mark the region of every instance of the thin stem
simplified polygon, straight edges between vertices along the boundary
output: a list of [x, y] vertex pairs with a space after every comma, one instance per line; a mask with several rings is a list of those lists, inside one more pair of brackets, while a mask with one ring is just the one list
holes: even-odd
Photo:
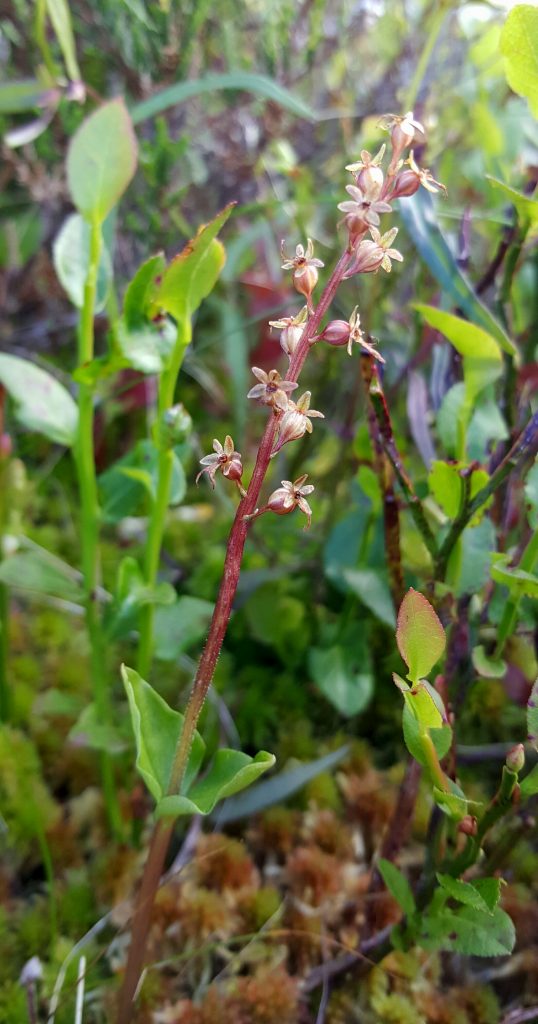
[[431, 556], [435, 559], [437, 552], [436, 540], [427, 520], [421, 500], [416, 494], [412, 483], [405, 469], [401, 456], [395, 443], [390, 416], [377, 366], [372, 363], [370, 382], [368, 388], [368, 395], [379, 426], [380, 435], [384, 449], [393, 467], [396, 477], [405, 497], [410, 512], [417, 528]]
[[[197, 670], [186, 710], [183, 728], [176, 751], [167, 792], [172, 795], [180, 790], [187, 764], [198, 719], [211, 683], [228, 624], [239, 578], [244, 547], [250, 523], [247, 518], [256, 510], [262, 485], [269, 466], [280, 414], [271, 413], [259, 447], [255, 465], [246, 495], [240, 500], [229, 536], [221, 583], [209, 631], [208, 639]], [[156, 824], [146, 862], [132, 927], [132, 936], [120, 998], [117, 1024], [127, 1024], [131, 1018], [132, 1006], [142, 968], [153, 903], [164, 864], [173, 826], [169, 822], [161, 820]], [[300, 343], [292, 358], [286, 378], [293, 381], [297, 380], [309, 352], [311, 341], [328, 309], [350, 261], [350, 253], [346, 250], [339, 260], [303, 332]]]
[[458, 539], [465, 528], [475, 515], [502, 484], [510, 473], [520, 468], [524, 461], [535, 455], [538, 450], [538, 413], [534, 413], [526, 427], [485, 485], [465, 507], [455, 519], [439, 551], [435, 568], [435, 578], [441, 581], [445, 579], [449, 557]]
[[[146, 585], [151, 589], [155, 587], [158, 572], [162, 542], [169, 503], [173, 468], [173, 450], [167, 446], [159, 450], [157, 473], [157, 490], [151, 507], [144, 561], [144, 576]], [[185, 350], [191, 339], [191, 323], [186, 319], [179, 324], [174, 350], [170, 363], [161, 376], [159, 383], [158, 414], [160, 428], [166, 411], [173, 403], [177, 379]], [[145, 678], [149, 675], [152, 661], [154, 641], [154, 605], [151, 601], [141, 609], [139, 621], [139, 641], [137, 667], [139, 673]]]
[[[386, 556], [390, 587], [394, 605], [397, 612], [404, 597], [404, 584], [401, 554], [399, 509], [394, 489], [394, 469], [384, 448], [380, 426], [371, 400], [368, 404], [367, 422], [374, 455], [374, 463], [381, 493], [383, 497], [383, 510]], [[361, 370], [368, 396], [375, 370], [373, 357], [364, 354], [361, 358]], [[388, 409], [384, 401], [387, 419], [390, 424]]]
[[37, 839], [40, 850], [44, 871], [48, 886], [51, 947], [55, 946], [57, 935], [57, 907], [54, 889], [54, 875], [53, 864], [49, 845], [44, 830], [39, 826], [37, 833]]
[[[78, 432], [74, 452], [80, 494], [82, 565], [85, 595], [86, 623], [90, 645], [90, 662], [94, 703], [99, 720], [103, 723], [111, 723], [111, 707], [106, 675], [105, 646], [97, 597], [99, 578], [99, 527], [100, 517], [94, 455], [94, 395], [91, 385], [80, 383], [78, 405], [79, 419]], [[101, 248], [101, 231], [99, 223], [94, 221], [91, 226], [89, 268], [84, 290], [84, 296], [79, 333], [79, 366], [83, 366], [92, 360], [94, 355], [94, 317], [98, 270]], [[100, 751], [100, 760], [103, 791], [108, 820], [113, 832], [119, 836], [121, 832], [121, 820], [111, 760], [108, 751]]]

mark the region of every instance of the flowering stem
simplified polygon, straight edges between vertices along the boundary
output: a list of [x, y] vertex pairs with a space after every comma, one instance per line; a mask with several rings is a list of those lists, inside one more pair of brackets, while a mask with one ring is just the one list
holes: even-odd
[[[239, 578], [244, 547], [250, 524], [247, 518], [255, 512], [275, 441], [279, 415], [270, 414], [258, 451], [255, 466], [246, 494], [239, 503], [229, 537], [220, 588], [212, 618], [207, 642], [200, 660], [185, 713], [184, 723], [175, 754], [169, 782], [168, 795], [179, 792], [183, 780], [197, 723], [211, 683], [228, 625]], [[173, 827], [169, 821], [160, 820], [155, 827], [145, 866], [132, 924], [132, 936], [119, 1005], [118, 1024], [127, 1024], [131, 1017], [131, 1009], [143, 964], [146, 942], [154, 899], [163, 869]], [[296, 382], [310, 350], [310, 343], [331, 303], [350, 261], [350, 253], [346, 250], [339, 260], [304, 330], [299, 344], [292, 358], [286, 379]]]

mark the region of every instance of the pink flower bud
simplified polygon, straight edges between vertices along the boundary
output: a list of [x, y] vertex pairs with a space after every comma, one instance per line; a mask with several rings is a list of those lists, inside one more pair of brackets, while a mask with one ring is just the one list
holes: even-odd
[[469, 836], [475, 836], [477, 833], [477, 818], [471, 815], [467, 815], [458, 823], [458, 831]]
[[341, 320], [334, 320], [327, 325], [321, 334], [320, 339], [334, 346], [342, 346], [347, 345], [351, 330], [349, 322]]
[[517, 774], [522, 770], [525, 764], [525, 753], [523, 744], [519, 743], [509, 750], [506, 756], [506, 767], [511, 771]]
[[382, 187], [384, 179], [383, 171], [381, 167], [371, 163], [367, 166], [363, 167], [356, 178], [357, 186], [364, 192], [368, 192], [378, 190]]
[[292, 277], [293, 283], [296, 290], [308, 300], [309, 300], [316, 285], [319, 277], [317, 268], [310, 264], [305, 265], [305, 266], [295, 270]]
[[418, 190], [421, 184], [420, 177], [416, 172], [410, 169], [403, 170], [396, 178], [391, 193], [391, 199], [405, 197], [409, 197], [415, 194]]
[[291, 357], [295, 352], [301, 339], [304, 329], [304, 324], [302, 325], [291, 325], [283, 329], [280, 338], [280, 343], [281, 347], [286, 354]]
[[287, 514], [295, 509], [295, 502], [289, 489], [282, 487], [275, 490], [269, 497], [267, 504], [268, 508], [277, 514], [282, 515]]

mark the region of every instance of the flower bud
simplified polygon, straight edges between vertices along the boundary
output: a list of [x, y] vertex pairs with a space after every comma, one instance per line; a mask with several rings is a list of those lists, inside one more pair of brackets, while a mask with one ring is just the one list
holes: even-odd
[[519, 743], [509, 750], [506, 756], [506, 767], [511, 771], [517, 774], [522, 771], [525, 764], [525, 753], [523, 744]]
[[356, 178], [357, 186], [365, 192], [376, 191], [380, 191], [384, 180], [384, 175], [381, 167], [372, 163], [367, 166], [363, 167]]
[[458, 823], [458, 830], [459, 832], [469, 836], [475, 836], [477, 833], [477, 818], [471, 815], [467, 815]]
[[405, 169], [396, 178], [390, 195], [391, 199], [412, 196], [417, 192], [420, 186], [420, 176], [414, 171], [410, 169]]
[[292, 279], [295, 289], [308, 300], [309, 300], [318, 281], [318, 271], [316, 267], [310, 264], [294, 271]]
[[275, 490], [269, 497], [267, 503], [267, 508], [280, 515], [286, 514], [290, 512], [295, 508], [295, 504], [289, 490], [283, 487], [282, 487]]
[[304, 329], [304, 325], [295, 325], [291, 324], [283, 329], [280, 338], [280, 344], [282, 349], [290, 358], [295, 352], [301, 339]]
[[223, 476], [233, 481], [237, 481], [241, 480], [243, 470], [240, 453], [234, 453], [234, 457], [230, 458], [228, 462], [222, 467]]
[[165, 410], [155, 430], [156, 442], [162, 447], [168, 449], [184, 442], [189, 436], [192, 430], [192, 419], [182, 403], [179, 403]]
[[320, 335], [320, 339], [334, 346], [342, 346], [347, 345], [351, 330], [349, 322], [341, 320], [334, 320], [329, 323]]

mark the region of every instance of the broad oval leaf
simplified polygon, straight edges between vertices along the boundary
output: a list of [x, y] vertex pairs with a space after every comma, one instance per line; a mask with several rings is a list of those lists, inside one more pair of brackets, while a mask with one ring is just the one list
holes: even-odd
[[373, 694], [373, 677], [368, 665], [365, 672], [354, 665], [351, 652], [338, 644], [328, 648], [312, 648], [309, 652], [309, 667], [318, 688], [335, 708], [343, 715], [350, 716], [357, 714], [368, 705]]
[[107, 103], [100, 107], [83, 122], [71, 140], [67, 156], [67, 174], [69, 189], [74, 205], [87, 220], [102, 223], [125, 191], [135, 173], [137, 161], [137, 145], [130, 117], [122, 100], [118, 99]]
[[[53, 244], [53, 260], [56, 273], [61, 284], [75, 308], [82, 308], [84, 297], [84, 290], [88, 273], [90, 258], [90, 228], [86, 220], [79, 214], [72, 214], [65, 221]], [[98, 268], [95, 310], [97, 313], [104, 308], [112, 280], [112, 266], [108, 249], [103, 244]]]
[[501, 33], [500, 48], [505, 61], [505, 73], [510, 88], [516, 93], [527, 98], [533, 115], [538, 118], [538, 8], [529, 4], [518, 4], [509, 13]]
[[275, 761], [274, 755], [264, 751], [259, 752], [254, 758], [240, 751], [228, 749], [220, 749], [216, 753], [211, 765], [205, 777], [194, 784], [184, 796], [166, 796], [159, 802], [156, 811], [158, 817], [179, 816], [187, 814], [209, 814], [220, 801], [241, 791], [249, 786], [274, 765]]
[[[137, 754], [136, 765], [154, 799], [158, 802], [164, 797], [167, 791], [175, 752], [184, 721], [184, 716], [169, 707], [165, 701], [135, 670], [122, 666], [121, 672], [129, 703], [132, 726], [135, 738]], [[196, 731], [182, 788], [186, 791], [200, 768], [205, 753], [205, 744], [200, 734]]]
[[196, 235], [172, 261], [163, 273], [160, 285], [155, 296], [155, 301], [178, 321], [190, 318], [201, 302], [213, 288], [224, 265], [225, 252], [221, 243], [216, 240], [216, 236], [230, 215], [234, 204], [229, 204], [209, 223], [200, 227]]
[[425, 597], [411, 587], [403, 600], [398, 613], [396, 638], [400, 653], [408, 668], [408, 676], [413, 682], [417, 682], [428, 674], [444, 652], [446, 641], [444, 630], [436, 613]]
[[69, 446], [73, 445], [76, 439], [78, 424], [78, 412], [76, 404], [69, 393], [51, 374], [32, 363], [13, 355], [0, 354], [0, 381], [14, 402], [17, 419], [27, 428], [42, 434], [55, 443]]
[[127, 287], [124, 298], [123, 313], [126, 326], [130, 329], [138, 327], [146, 322], [148, 308], [151, 304], [158, 289], [158, 281], [165, 269], [166, 263], [163, 253], [158, 253], [146, 260], [139, 268]]

